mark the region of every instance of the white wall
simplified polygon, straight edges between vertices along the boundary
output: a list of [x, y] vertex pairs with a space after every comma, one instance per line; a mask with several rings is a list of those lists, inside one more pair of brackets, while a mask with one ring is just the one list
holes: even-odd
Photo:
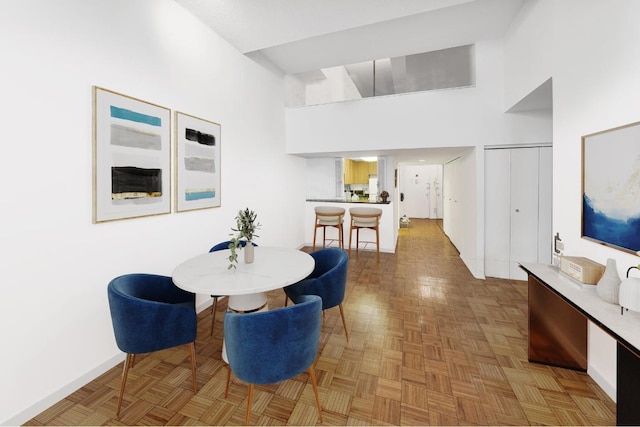
[[558, 1], [548, 0], [529, 0], [523, 4], [522, 8], [517, 15], [505, 37], [505, 110], [511, 107], [552, 76], [553, 68], [554, 42], [554, 19], [553, 6]]
[[446, 90], [438, 90], [371, 98], [333, 104], [288, 108], [286, 114], [287, 152], [294, 154], [387, 149], [474, 146], [522, 143], [547, 142], [551, 140], [550, 117], [539, 114], [504, 114], [503, 96], [504, 92], [503, 72], [502, 43], [498, 41], [488, 41], [476, 44], [476, 87]]
[[343, 101], [348, 100], [361, 99], [362, 97], [350, 76], [344, 66], [326, 68], [320, 71], [327, 77], [307, 84], [305, 88], [305, 105], [309, 105]]
[[[541, 52], [546, 52], [552, 57], [553, 97], [553, 233], [559, 232], [565, 246], [564, 255], [585, 256], [605, 265], [607, 258], [615, 258], [622, 278], [629, 266], [638, 264], [638, 257], [581, 239], [581, 136], [640, 120], [640, 31], [636, 18], [640, 15], [640, 2], [632, 0], [568, 0], [562, 1], [540, 0], [523, 10], [519, 20], [521, 26], [512, 32], [518, 38], [505, 42], [509, 48], [506, 63], [516, 63], [521, 70], [532, 69], [537, 71], [538, 77], [529, 79], [529, 83], [512, 81], [506, 92], [515, 94], [534, 89], [538, 81], [544, 81], [548, 76], [547, 65], [540, 71]], [[615, 341], [592, 326], [589, 337], [589, 373], [610, 396], [615, 399], [616, 348]], [[537, 28], [544, 28], [547, 32], [549, 23], [553, 23], [551, 48]], [[548, 57], [541, 60], [547, 63]]]
[[496, 145], [549, 142], [552, 138], [551, 118], [546, 114], [535, 112], [516, 114], [504, 114], [504, 86], [503, 45], [501, 41], [485, 41], [476, 44], [476, 87], [470, 88], [434, 91], [370, 98], [349, 102], [286, 109], [287, 152], [294, 154], [352, 151], [384, 150], [437, 147], [461, 147], [478, 148], [467, 166], [471, 168], [463, 174], [465, 181], [459, 184], [474, 195], [469, 210], [464, 211], [458, 228], [468, 230], [463, 251], [460, 247], [461, 256], [476, 277], [484, 277], [484, 237], [483, 232], [484, 198], [476, 196], [475, 191], [483, 192], [484, 160], [483, 150], [485, 145]]
[[[584, 240], [580, 238], [581, 198], [581, 136], [640, 120], [640, 30], [636, 19], [640, 14], [640, 3], [632, 0], [604, 2], [595, 0], [581, 1], [564, 1], [556, 5], [556, 49], [554, 72], [554, 211], [553, 219], [554, 233], [558, 231], [565, 244], [565, 253], [586, 256], [605, 265], [607, 258], [615, 258], [622, 277], [629, 266], [639, 264], [637, 257]], [[590, 340], [590, 355], [602, 354], [602, 349], [607, 347], [610, 358], [590, 358], [590, 371], [598, 371], [604, 379], [615, 386], [614, 370], [616, 353], [614, 341], [606, 336], [593, 335], [598, 338]]]
[[[0, 174], [3, 190], [0, 201], [3, 281], [0, 308], [3, 349], [0, 389], [0, 424], [20, 424], [117, 363], [122, 357], [114, 341], [105, 288], [109, 280], [123, 273], [144, 272], [170, 275], [174, 266], [188, 258], [207, 251], [213, 243], [227, 239], [237, 210], [247, 206], [257, 211], [262, 226], [260, 245], [300, 246], [304, 241], [304, 184], [303, 175], [304, 160], [285, 154], [284, 79], [243, 56], [171, 0], [29, 0], [5, 0], [0, 3], [0, 81], [3, 153]], [[197, 211], [92, 225], [92, 84], [221, 123], [222, 127], [222, 207]], [[199, 296], [198, 305], [209, 303], [205, 296]]]
[[336, 158], [311, 158], [306, 160], [305, 174], [306, 184], [306, 198], [322, 199], [325, 198], [336, 198], [336, 165], [335, 167]]

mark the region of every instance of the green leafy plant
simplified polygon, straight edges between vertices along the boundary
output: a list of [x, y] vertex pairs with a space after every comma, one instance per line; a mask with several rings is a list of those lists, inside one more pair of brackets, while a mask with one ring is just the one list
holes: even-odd
[[242, 249], [242, 239], [246, 240], [250, 245], [254, 238], [260, 237], [255, 233], [261, 226], [257, 221], [257, 214], [248, 208], [239, 210], [235, 219], [236, 221], [236, 228], [231, 228], [234, 233], [229, 234], [233, 236], [230, 240], [231, 242], [229, 246], [231, 253], [229, 257], [230, 264], [228, 268], [236, 268], [236, 265], [238, 257], [237, 250]]

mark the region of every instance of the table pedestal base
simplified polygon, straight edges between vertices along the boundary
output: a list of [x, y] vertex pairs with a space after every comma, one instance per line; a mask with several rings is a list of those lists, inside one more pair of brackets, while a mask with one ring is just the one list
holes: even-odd
[[[228, 310], [237, 313], [246, 314], [268, 310], [267, 296], [265, 292], [260, 293], [244, 295], [230, 295], [228, 302]], [[223, 338], [222, 358], [224, 362], [228, 363], [225, 344]]]

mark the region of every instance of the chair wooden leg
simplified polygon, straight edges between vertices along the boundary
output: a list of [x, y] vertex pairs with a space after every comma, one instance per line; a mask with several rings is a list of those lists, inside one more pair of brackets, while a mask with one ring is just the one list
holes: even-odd
[[192, 378], [194, 394], [197, 393], [196, 375], [195, 348], [195, 342], [191, 342], [193, 343], [189, 343], [189, 347], [191, 360], [192, 370]]
[[285, 298], [284, 307], [287, 307], [288, 303], [288, 299], [289, 299], [287, 295], [285, 293]]
[[228, 396], [228, 392], [230, 383], [231, 373], [231, 369], [229, 365], [228, 364], [226, 365], [227, 371], [227, 375], [225, 391], [225, 398], [229, 397]]
[[135, 363], [136, 355], [134, 354], [131, 355], [130, 364], [130, 368], [133, 368]]
[[353, 226], [350, 226], [349, 233], [348, 251], [348, 256], [350, 257], [351, 248], [352, 236]]
[[320, 404], [316, 378], [314, 369], [313, 364], [309, 366], [309, 372], [312, 384], [316, 402], [320, 423], [323, 423], [321, 406]]
[[343, 307], [341, 302], [339, 305], [339, 307], [341, 316], [345, 332], [345, 334], [347, 342], [349, 341], [347, 327], [345, 319]]
[[127, 354], [124, 364], [120, 390], [116, 415], [119, 415], [121, 407], [122, 400], [128, 374], [129, 369], [132, 364], [133, 357], [135, 356], [131, 354]]
[[248, 391], [247, 401], [247, 405], [245, 417], [245, 425], [249, 425], [250, 416], [251, 412], [252, 401], [253, 389], [253, 384], [249, 384]]
[[212, 316], [211, 331], [211, 336], [213, 336], [213, 334], [215, 323], [217, 310], [218, 296], [213, 296]]

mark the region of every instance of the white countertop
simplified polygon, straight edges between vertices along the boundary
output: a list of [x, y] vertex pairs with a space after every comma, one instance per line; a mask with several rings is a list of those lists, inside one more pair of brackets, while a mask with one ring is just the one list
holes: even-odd
[[619, 305], [606, 302], [598, 296], [594, 285], [588, 286], [583, 286], [566, 276], [560, 273], [558, 267], [550, 265], [522, 263], [521, 267], [526, 271], [539, 279], [563, 297], [570, 303], [581, 311], [593, 322], [602, 328], [620, 342], [631, 350], [640, 354], [640, 312], [626, 311], [621, 316], [621, 309]]

